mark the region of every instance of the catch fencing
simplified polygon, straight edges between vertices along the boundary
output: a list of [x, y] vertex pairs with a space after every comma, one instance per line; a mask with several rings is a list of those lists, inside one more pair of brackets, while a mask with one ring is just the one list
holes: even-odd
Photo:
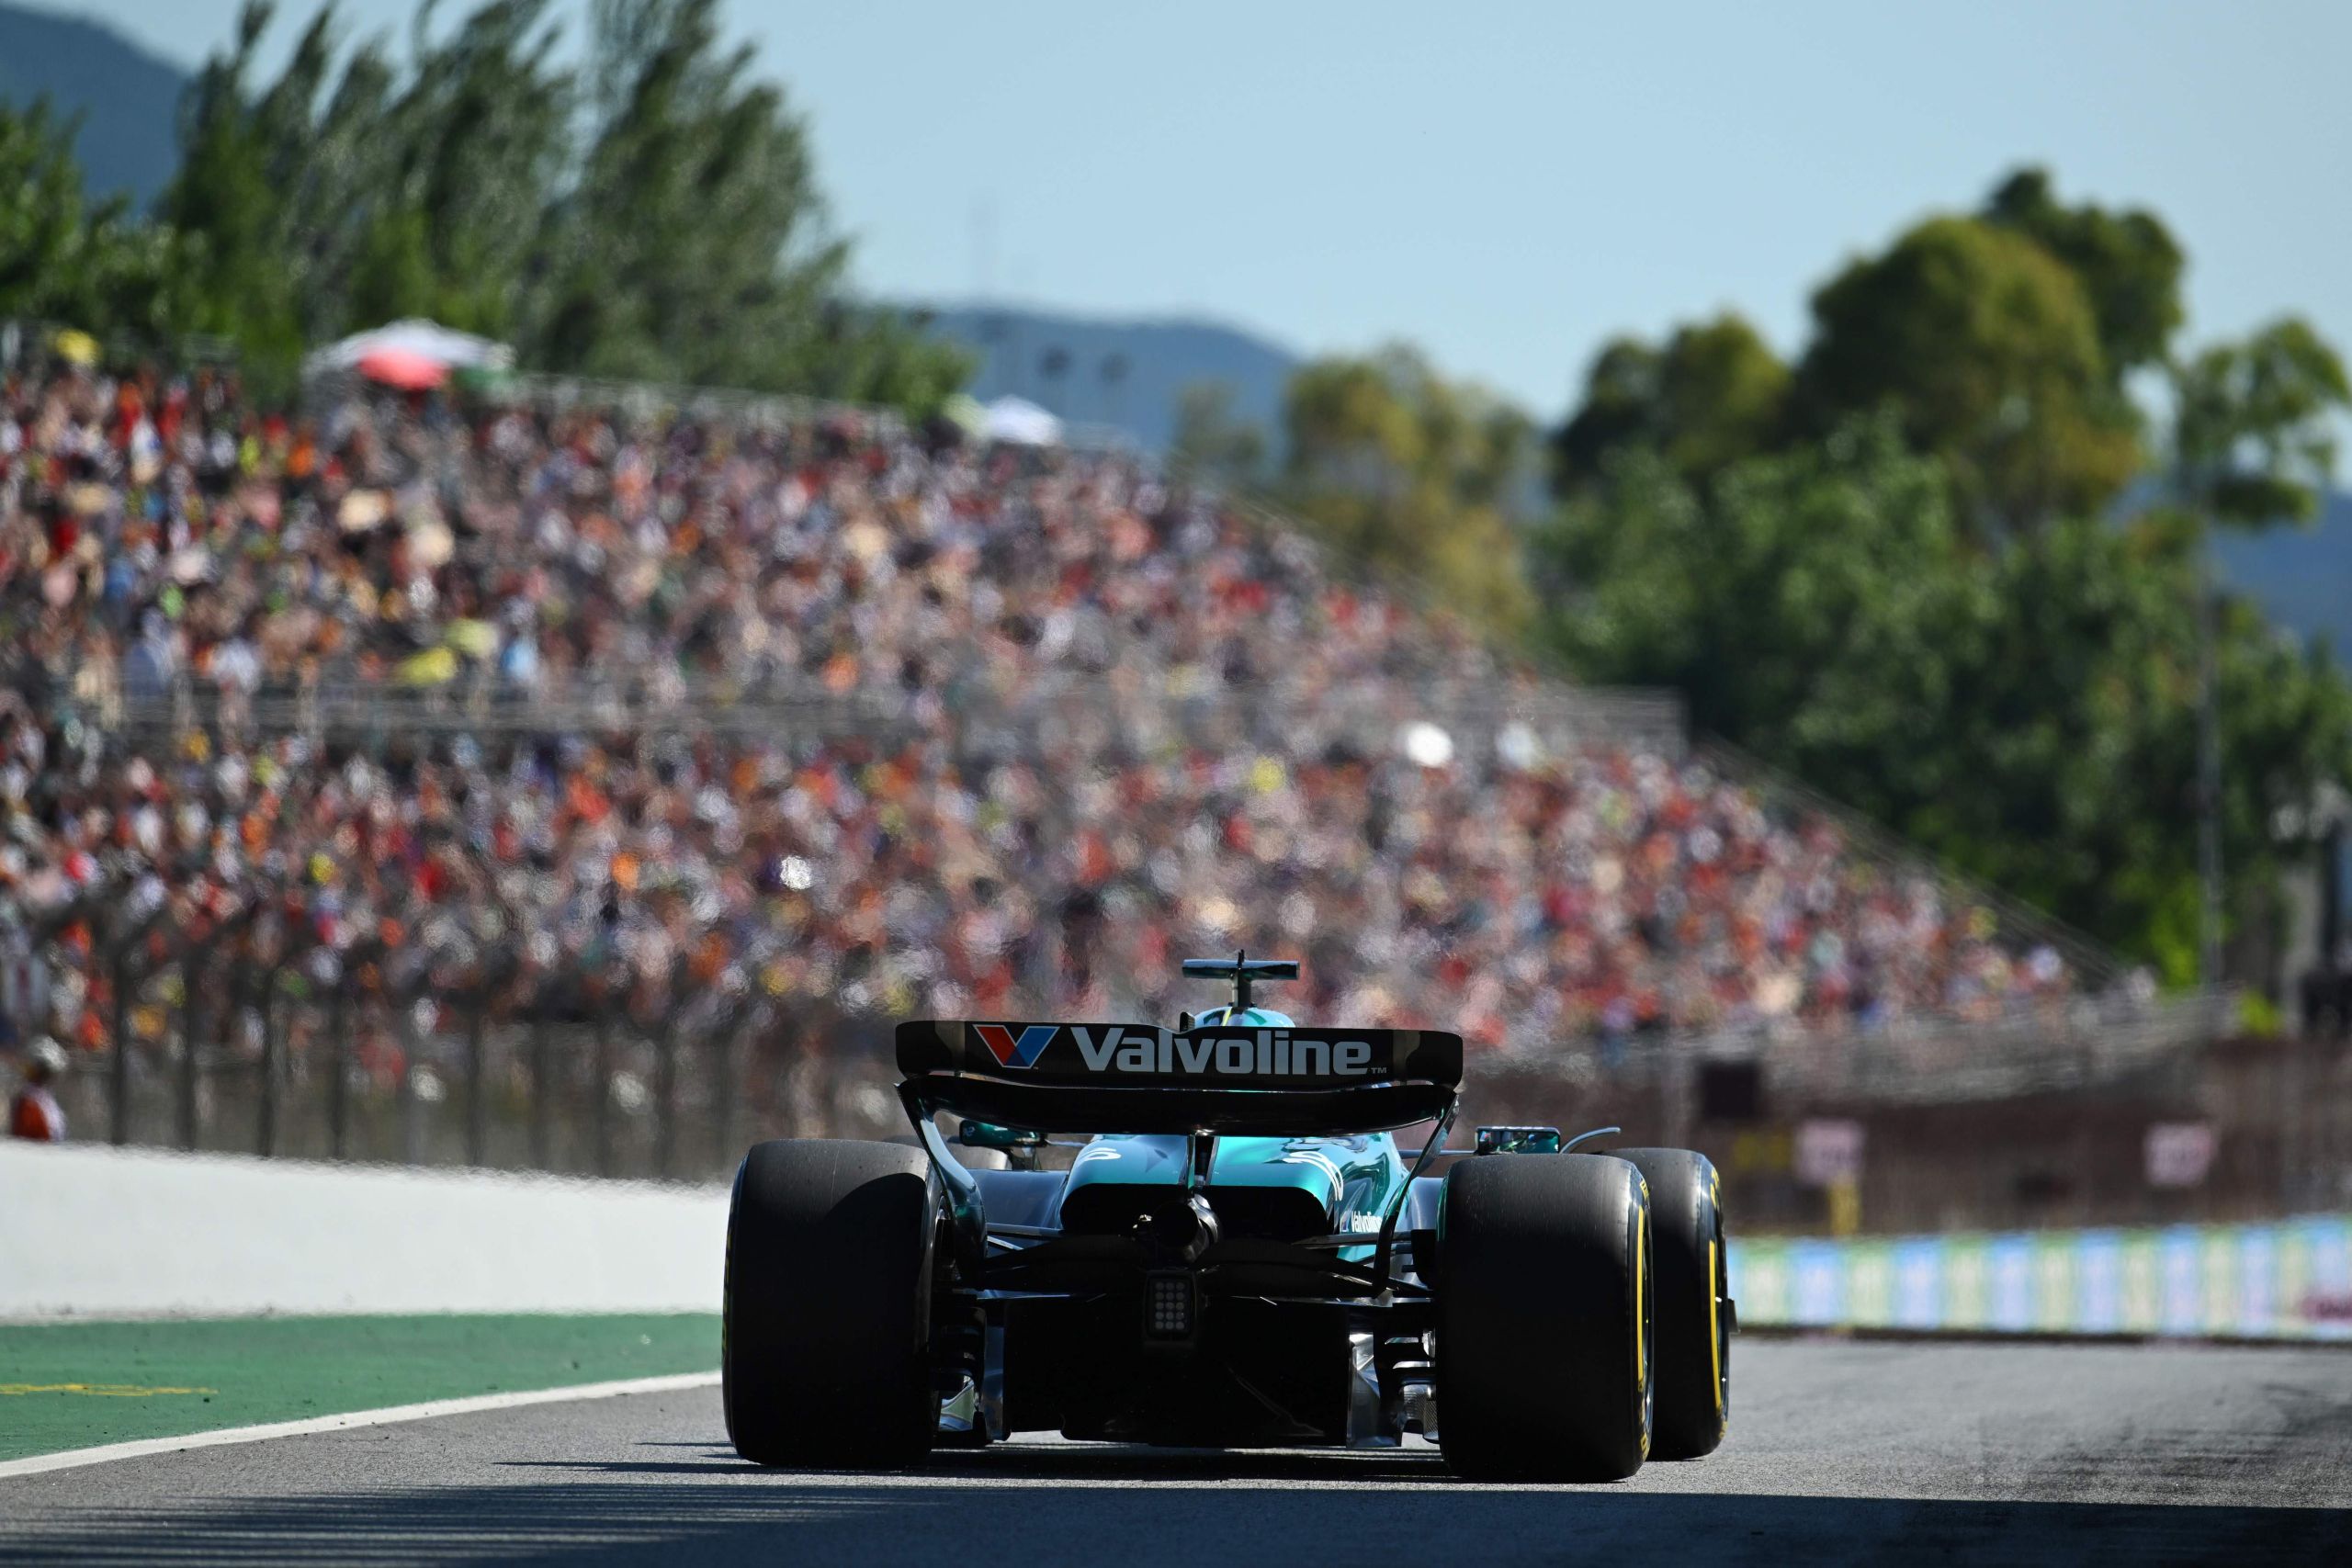
[[[756, 974], [697, 975], [689, 956], [652, 981], [602, 961], [537, 967], [527, 931], [495, 920], [432, 950], [399, 945], [381, 931], [331, 947], [299, 900], [282, 895], [207, 908], [94, 897], [78, 914], [93, 943], [100, 1043], [78, 1052], [60, 1091], [77, 1138], [199, 1151], [638, 1178], [723, 1179], [752, 1140], [773, 1136], [905, 1137], [884, 1014], [826, 997], [763, 989]], [[2215, 1048], [2210, 999], [2160, 1006], [2129, 1050], [2095, 1026], [2085, 1052], [2042, 1033], [2049, 1070], [2031, 1071], [2033, 1030], [2013, 1021], [2011, 1059], [1975, 1099], [1932, 1093], [1918, 1039], [1901, 1034], [1746, 1041], [1747, 1055], [1709, 1057], [1699, 1041], [1647, 1040], [1613, 1062], [1584, 1041], [1539, 1051], [1473, 1053], [1463, 1122], [1626, 1126], [1626, 1140], [1701, 1147], [1722, 1168], [1743, 1232], [2089, 1224], [2256, 1215], [2352, 1200], [2352, 1054], [2314, 1045]], [[2151, 1176], [2144, 1148], [2154, 1128], [2200, 1129], [2212, 1144], [2208, 1165], [2181, 1180]], [[1844, 1177], [1807, 1170], [1798, 1145], [1819, 1123], [1854, 1128], [1857, 1167]], [[1999, 1030], [1928, 1035], [1943, 1050], [2000, 1036]], [[1712, 1077], [1729, 1067], [1756, 1077], [1727, 1101]], [[2086, 1077], [2102, 1061], [2119, 1076]]]
[[[334, 946], [300, 898], [280, 892], [203, 906], [97, 892], [50, 919], [84, 935], [95, 1025], [59, 1089], [77, 1139], [214, 1152], [680, 1179], [723, 1179], [751, 1140], [772, 1136], [904, 1137], [883, 1010], [766, 987], [759, 971], [699, 974], [689, 953], [652, 978], [607, 956], [543, 966], [520, 923], [480, 909], [481, 924], [426, 949], [379, 930]], [[1744, 1232], [2082, 1225], [2245, 1217], [2352, 1201], [2352, 1053], [2321, 1043], [2217, 1042], [2217, 1000], [2190, 998], [2107, 1022], [2092, 1002], [1997, 1026], [1770, 1038], [1637, 1040], [1615, 1059], [1589, 1042], [1472, 1054], [1464, 1122], [1626, 1126], [1628, 1140], [1698, 1146], [1720, 1165]], [[1853, 1170], [1809, 1171], [1801, 1145], [1822, 1126], [1851, 1128]], [[2205, 1144], [2196, 1169], [2159, 1175], [2148, 1145], [2170, 1128]], [[1945, 1064], [1973, 1050], [1987, 1061], [1947, 1075]]]
[[212, 909], [118, 907], [91, 918], [106, 993], [107, 1048], [82, 1053], [58, 1090], [76, 1138], [194, 1151], [672, 1179], [723, 1179], [750, 1140], [768, 1135], [895, 1136], [908, 1131], [887, 1085], [879, 1026], [820, 1001], [695, 985], [682, 972], [664, 987], [606, 986], [584, 969], [528, 973], [522, 936], [504, 932], [453, 959], [368, 937], [338, 950], [320, 943], [304, 908], [285, 897], [259, 897]]

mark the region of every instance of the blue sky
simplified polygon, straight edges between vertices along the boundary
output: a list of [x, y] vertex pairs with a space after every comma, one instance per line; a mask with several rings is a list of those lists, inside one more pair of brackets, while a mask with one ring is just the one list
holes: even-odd
[[[2154, 207], [2190, 251], [2191, 337], [2233, 333], [2290, 308], [2352, 345], [2352, 3], [1779, 4], [1427, 4], [947, 5], [730, 0], [729, 17], [810, 118], [837, 225], [857, 238], [861, 284], [880, 296], [948, 299], [988, 294], [1093, 314], [1213, 316], [1310, 352], [1413, 338], [1447, 366], [1555, 413], [1602, 339], [1732, 306], [1787, 349], [1802, 341], [1807, 295], [1831, 266], [1932, 209], [1969, 205], [2017, 162], [2049, 163], [2066, 195]], [[238, 0], [92, 0], [82, 6], [169, 58], [191, 63], [228, 33]], [[345, 0], [354, 30], [406, 26], [407, 0]]]

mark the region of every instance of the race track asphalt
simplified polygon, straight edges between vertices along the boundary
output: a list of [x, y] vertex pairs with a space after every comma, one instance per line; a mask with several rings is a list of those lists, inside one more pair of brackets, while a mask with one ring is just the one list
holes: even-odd
[[1737, 1341], [1735, 1418], [1728, 1444], [1705, 1461], [1651, 1465], [1626, 1484], [1580, 1488], [1493, 1487], [1453, 1482], [1426, 1447], [1383, 1453], [1160, 1451], [1037, 1440], [941, 1455], [921, 1473], [769, 1473], [741, 1465], [727, 1448], [716, 1389], [551, 1405], [143, 1458], [0, 1482], [0, 1562], [359, 1563], [461, 1560], [969, 1565], [1081, 1563], [1114, 1568], [1298, 1562], [1395, 1567], [1453, 1562], [2352, 1562], [2352, 1353], [2326, 1349]]

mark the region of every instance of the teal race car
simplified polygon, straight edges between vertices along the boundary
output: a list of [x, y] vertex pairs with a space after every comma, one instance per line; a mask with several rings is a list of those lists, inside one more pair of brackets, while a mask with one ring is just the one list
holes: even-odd
[[[1495, 1479], [1608, 1481], [1630, 1476], [1647, 1458], [1694, 1459], [1716, 1448], [1727, 1427], [1732, 1332], [1719, 1179], [1692, 1150], [1580, 1147], [1548, 1127], [1480, 1127], [1473, 1149], [1445, 1149], [1463, 1080], [1462, 1040], [1445, 1032], [1308, 1027], [1253, 1002], [1255, 986], [1297, 976], [1296, 963], [1239, 957], [1185, 963], [1186, 976], [1230, 983], [1231, 1001], [1169, 1027], [1012, 1021], [903, 1023], [896, 1045], [914, 1144], [781, 1139], [751, 1148], [733, 1186], [725, 1275], [723, 1392], [729, 1438], [745, 1460], [770, 1466], [891, 1466], [1029, 1431], [1152, 1446], [1392, 1448], [1419, 1433], [1462, 1475]], [[1086, 1134], [1066, 1169], [1038, 1168], [1056, 1134]], [[1427, 1127], [1417, 1147], [1399, 1146], [1397, 1132]]]

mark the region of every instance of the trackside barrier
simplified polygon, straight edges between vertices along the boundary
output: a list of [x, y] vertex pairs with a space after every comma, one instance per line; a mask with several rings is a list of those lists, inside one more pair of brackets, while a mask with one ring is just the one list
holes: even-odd
[[2009, 1333], [2098, 1334], [2352, 1340], [2352, 1214], [2304, 1215], [2267, 1224], [2184, 1225], [2161, 1228], [2022, 1232], [1834, 1240], [1763, 1237], [1736, 1242], [1731, 1251], [1731, 1283], [1743, 1325]]
[[[472, 1312], [716, 1310], [728, 1200], [724, 1186], [576, 1179], [0, 1142], [0, 1319], [182, 1313]], [[1729, 1266], [1743, 1325], [1760, 1326], [2352, 1340], [2352, 1214], [2325, 1214], [2260, 1224], [1826, 1240], [1758, 1236], [1735, 1243]]]
[[555, 1178], [0, 1142], [0, 1319], [173, 1314], [716, 1311], [719, 1305], [728, 1190], [724, 1186]]

